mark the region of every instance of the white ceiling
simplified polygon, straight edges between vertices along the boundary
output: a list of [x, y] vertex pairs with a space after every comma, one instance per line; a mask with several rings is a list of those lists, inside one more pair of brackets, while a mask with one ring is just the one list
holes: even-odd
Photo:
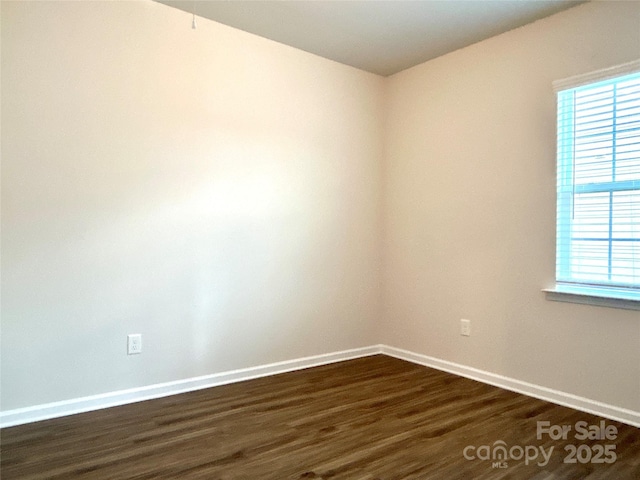
[[523, 25], [583, 2], [574, 0], [422, 0], [418, 1], [396, 0], [356, 0], [346, 1], [308, 0], [304, 1], [190, 0], [155, 0], [164, 4], [285, 44], [364, 70], [385, 76], [390, 75], [444, 54]]

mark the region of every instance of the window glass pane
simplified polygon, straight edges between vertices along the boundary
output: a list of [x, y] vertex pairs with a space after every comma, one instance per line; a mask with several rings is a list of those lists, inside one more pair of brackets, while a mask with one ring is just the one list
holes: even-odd
[[612, 241], [612, 276], [611, 281], [622, 284], [640, 284], [640, 241], [626, 241], [622, 242], [618, 241]]
[[576, 194], [574, 198], [574, 213], [572, 235], [575, 240], [594, 239], [609, 239], [609, 207], [610, 193], [590, 193], [588, 194]]
[[597, 182], [610, 182], [613, 178], [613, 171], [612, 156], [609, 149], [600, 154], [594, 154], [581, 157], [576, 156], [575, 169], [575, 178], [574, 180], [576, 184], [587, 184]]
[[597, 281], [607, 282], [609, 277], [608, 266], [608, 241], [574, 241], [572, 245], [572, 253], [571, 272], [574, 280], [581, 280], [587, 283]]
[[630, 191], [626, 192], [613, 192], [612, 223], [612, 236], [614, 239], [633, 238], [640, 242], [640, 191]]
[[640, 73], [558, 92], [558, 167], [557, 280], [579, 283], [640, 287]]

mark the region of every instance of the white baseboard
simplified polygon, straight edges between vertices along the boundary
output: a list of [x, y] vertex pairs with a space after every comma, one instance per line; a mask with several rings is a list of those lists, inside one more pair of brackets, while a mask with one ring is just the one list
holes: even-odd
[[380, 353], [400, 359], [450, 373], [478, 381], [532, 397], [617, 421], [640, 428], [640, 412], [627, 409], [541, 386], [463, 365], [416, 353], [388, 346], [382, 344]]
[[0, 428], [4, 428], [49, 419], [173, 395], [206, 388], [243, 381], [377, 354], [382, 354], [468, 378], [536, 398], [620, 422], [640, 428], [640, 412], [630, 410], [489, 372], [428, 356], [385, 345], [376, 345], [366, 347], [297, 359], [170, 382], [46, 404], [0, 412]]
[[307, 357], [225, 372], [142, 387], [73, 399], [0, 412], [0, 428], [4, 428], [28, 423], [127, 404], [233, 383], [347, 360], [368, 356], [380, 353], [382, 346], [370, 346], [355, 349]]

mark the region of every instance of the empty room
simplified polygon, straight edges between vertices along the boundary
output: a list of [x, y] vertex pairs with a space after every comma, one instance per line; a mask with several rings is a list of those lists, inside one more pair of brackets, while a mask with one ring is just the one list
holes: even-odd
[[1, 191], [0, 473], [1, 479], [216, 479], [221, 480], [640, 479], [640, 1], [493, 0], [391, 1], [128, 1], [0, 1]]

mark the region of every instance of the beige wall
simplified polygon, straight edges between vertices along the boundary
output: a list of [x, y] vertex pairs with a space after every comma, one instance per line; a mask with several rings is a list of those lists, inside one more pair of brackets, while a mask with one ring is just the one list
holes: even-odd
[[[551, 81], [640, 58], [640, 2], [601, 2], [586, 4], [399, 73], [389, 79], [385, 174], [385, 283], [384, 342], [394, 346], [634, 410], [640, 411], [640, 312], [546, 301], [541, 289], [553, 285], [555, 240], [555, 102]], [[460, 337], [459, 319], [472, 319], [472, 337]]]
[[[555, 105], [550, 81], [640, 57], [640, 2], [589, 3], [384, 79], [204, 20], [192, 32], [189, 15], [153, 2], [2, 2], [2, 411], [16, 408], [381, 343], [640, 411], [640, 315], [636, 312], [546, 301], [540, 290], [554, 283]], [[144, 354], [125, 356], [127, 333], [143, 333]], [[459, 318], [472, 319], [472, 337], [459, 336]]]
[[[380, 309], [380, 176], [384, 79], [205, 20], [193, 32], [188, 14], [154, 2], [2, 2], [2, 410], [11, 409], [374, 344]], [[126, 334], [142, 332], [144, 353], [138, 356], [126, 356]]]

